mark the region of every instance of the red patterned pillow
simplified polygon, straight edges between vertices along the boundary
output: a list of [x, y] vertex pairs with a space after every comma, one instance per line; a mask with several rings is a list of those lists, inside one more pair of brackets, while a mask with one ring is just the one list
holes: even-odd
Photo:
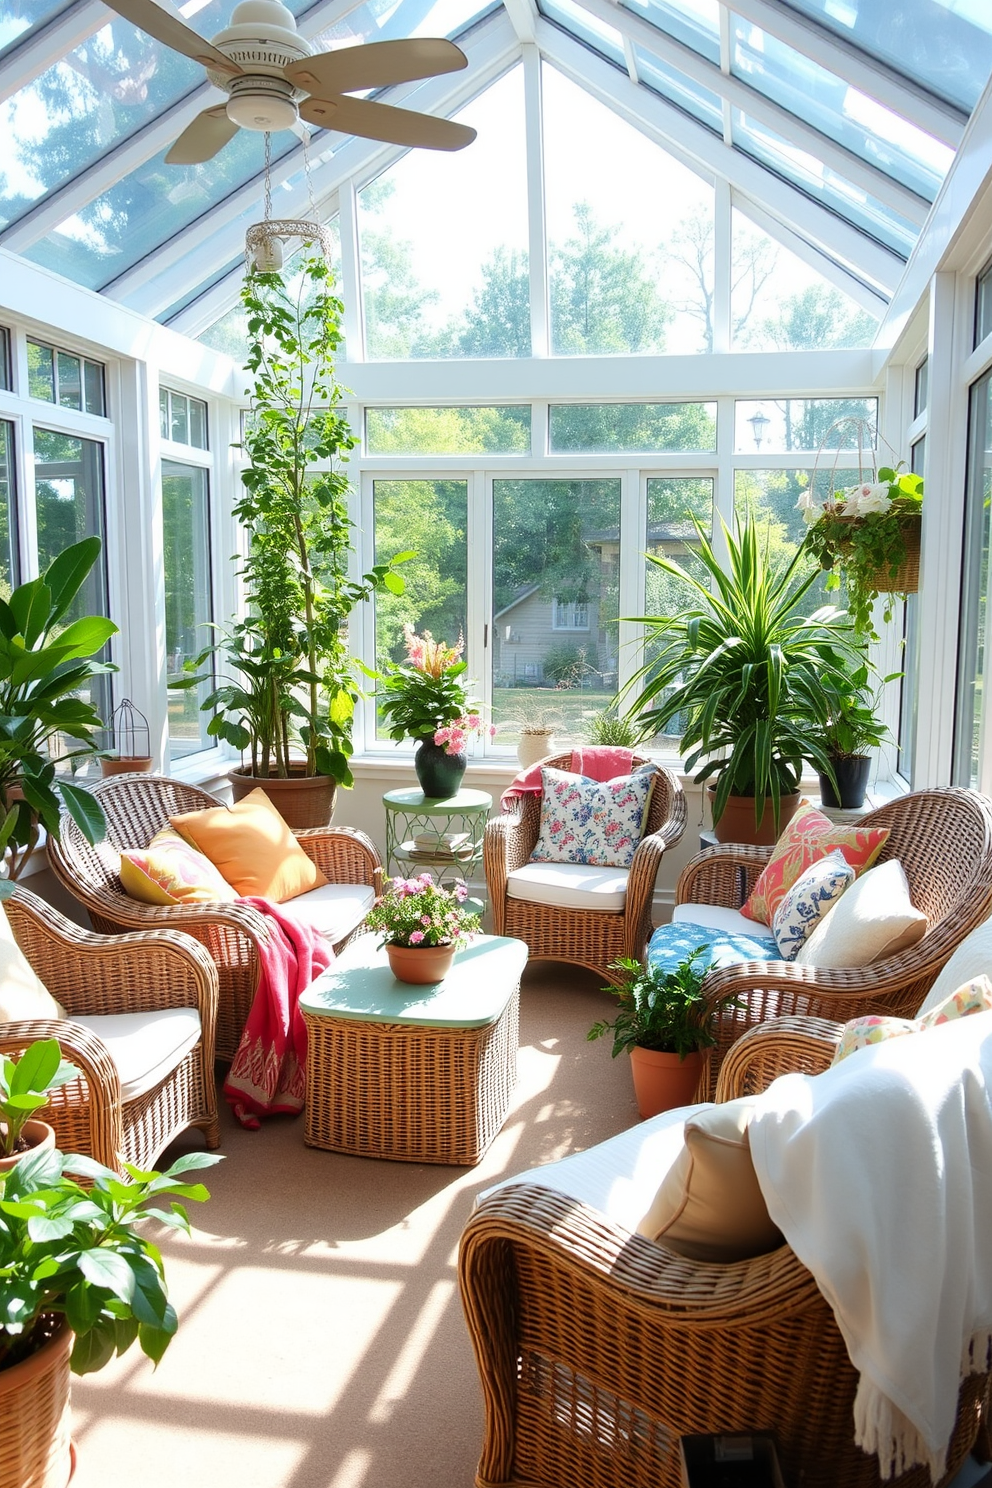
[[788, 891], [810, 865], [838, 849], [858, 876], [874, 863], [890, 834], [888, 829], [836, 824], [810, 803], [804, 800], [776, 843], [769, 862], [759, 877], [741, 913], [746, 917], [771, 926], [776, 910]]

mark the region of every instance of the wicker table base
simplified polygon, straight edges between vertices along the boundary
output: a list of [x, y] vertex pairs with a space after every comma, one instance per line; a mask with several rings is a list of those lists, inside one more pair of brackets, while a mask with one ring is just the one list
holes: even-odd
[[516, 1076], [520, 976], [527, 959], [526, 945], [510, 938], [481, 936], [457, 956], [450, 975], [436, 986], [414, 987], [397, 982], [371, 935], [354, 941], [299, 1001], [308, 1031], [308, 1067], [304, 1141], [310, 1146], [362, 1156], [431, 1163], [476, 1165], [504, 1122]]

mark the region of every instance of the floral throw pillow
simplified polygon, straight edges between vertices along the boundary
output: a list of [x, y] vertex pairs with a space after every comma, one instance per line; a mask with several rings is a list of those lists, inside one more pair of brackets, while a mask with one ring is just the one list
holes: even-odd
[[774, 914], [772, 926], [781, 957], [792, 961], [810, 934], [855, 879], [855, 872], [838, 848], [809, 866], [785, 894]]
[[542, 768], [542, 797], [539, 835], [531, 861], [629, 868], [642, 834], [656, 771], [654, 765], [644, 765], [630, 774], [603, 782], [552, 768]]
[[185, 842], [174, 829], [165, 828], [155, 835], [146, 850], [127, 850], [121, 854], [120, 874], [121, 882], [128, 896], [142, 902], [161, 905], [235, 900], [236, 893], [206, 856]]
[[832, 1061], [834, 1065], [857, 1050], [892, 1038], [919, 1032], [974, 1013], [992, 1010], [992, 983], [986, 975], [979, 975], [963, 985], [927, 1013], [915, 1019], [876, 1015], [868, 1015], [849, 1021], [844, 1027]]
[[741, 912], [745, 917], [772, 926], [775, 913], [785, 894], [808, 867], [834, 850], [839, 850], [858, 876], [874, 863], [890, 834], [888, 829], [836, 824], [805, 799], [776, 842], [768, 863], [762, 872]]

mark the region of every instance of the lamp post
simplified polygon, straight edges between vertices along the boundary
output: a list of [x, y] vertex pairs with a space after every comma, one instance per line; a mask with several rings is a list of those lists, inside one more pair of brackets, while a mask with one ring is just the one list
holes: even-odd
[[754, 443], [756, 450], [760, 450], [766, 428], [771, 421], [760, 408], [749, 417], [748, 421], [752, 428]]

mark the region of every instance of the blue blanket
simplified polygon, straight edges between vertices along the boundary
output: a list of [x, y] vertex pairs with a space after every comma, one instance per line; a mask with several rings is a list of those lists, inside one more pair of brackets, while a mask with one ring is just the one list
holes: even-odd
[[700, 946], [705, 947], [705, 957], [711, 967], [722, 967], [749, 961], [769, 961], [782, 959], [775, 941], [722, 930], [686, 921], [680, 921], [658, 927], [654, 932], [648, 945], [647, 960], [649, 967], [657, 967], [666, 973], [673, 971]]

